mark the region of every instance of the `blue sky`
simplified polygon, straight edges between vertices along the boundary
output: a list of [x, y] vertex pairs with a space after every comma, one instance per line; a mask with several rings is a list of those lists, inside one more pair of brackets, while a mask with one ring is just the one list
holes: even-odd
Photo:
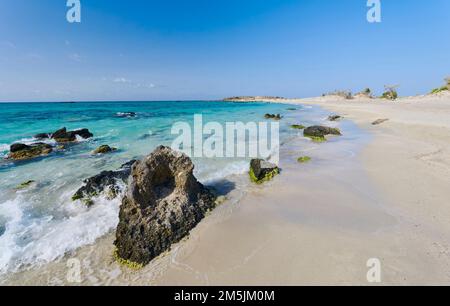
[[74, 101], [129, 100], [214, 99], [238, 95], [273, 95], [291, 97], [315, 96], [335, 89], [360, 90], [368, 86], [380, 93], [384, 84], [399, 84], [401, 95], [425, 93], [443, 82], [443, 78], [450, 75], [450, 40], [447, 33], [450, 28], [450, 0], [382, 0], [382, 24], [369, 24], [366, 19], [366, 0], [162, 0], [82, 0], [82, 24], [69, 24], [66, 20], [66, 0], [0, 0], [0, 101]]

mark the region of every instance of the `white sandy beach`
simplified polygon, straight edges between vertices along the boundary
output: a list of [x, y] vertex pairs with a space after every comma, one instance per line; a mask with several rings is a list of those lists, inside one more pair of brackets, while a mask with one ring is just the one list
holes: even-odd
[[[227, 202], [220, 206], [194, 230], [189, 237], [142, 270], [132, 271], [115, 263], [112, 257], [114, 234], [101, 239], [93, 246], [85, 247], [61, 260], [36, 269], [11, 276], [4, 284], [39, 284], [78, 285], [67, 282], [67, 259], [75, 257], [82, 261], [82, 285], [96, 284], [105, 285], [307, 285], [315, 284], [367, 285], [367, 260], [378, 257], [382, 264], [382, 285], [450, 284], [450, 94], [410, 98], [403, 98], [395, 102], [363, 99], [345, 100], [332, 97], [282, 101], [284, 103], [318, 104], [332, 113], [341, 115], [354, 122], [372, 136], [361, 152], [354, 152], [346, 146], [337, 146], [332, 142], [317, 145], [311, 152], [302, 152], [302, 138], [295, 140], [282, 151], [281, 164], [284, 173], [265, 186], [254, 186], [239, 203]], [[313, 159], [311, 163], [303, 165], [296, 163], [296, 157], [309, 154]], [[372, 122], [378, 119], [390, 119], [381, 125], [373, 126]]]

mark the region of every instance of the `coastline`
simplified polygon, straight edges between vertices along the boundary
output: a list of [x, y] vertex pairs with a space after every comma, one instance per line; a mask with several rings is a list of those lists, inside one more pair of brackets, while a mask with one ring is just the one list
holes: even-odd
[[[65, 258], [77, 257], [83, 261], [84, 284], [191, 285], [260, 285], [353, 284], [366, 285], [367, 259], [378, 258], [382, 261], [382, 284], [445, 284], [450, 282], [450, 253], [448, 240], [450, 208], [445, 204], [450, 195], [447, 187], [449, 179], [449, 123], [444, 120], [450, 117], [448, 106], [450, 99], [445, 97], [404, 98], [397, 102], [370, 100], [306, 99], [277, 101], [286, 104], [316, 105], [343, 116], [371, 134], [371, 141], [357, 154], [338, 154], [349, 150], [344, 146], [336, 150], [337, 143], [331, 142], [320, 146], [312, 152], [313, 162], [302, 167], [293, 162], [302, 148], [302, 136], [296, 139], [282, 152], [283, 174], [265, 186], [251, 188], [238, 205], [229, 201], [218, 208], [192, 232], [189, 238], [173, 247], [172, 251], [162, 256], [140, 271], [130, 271], [116, 264], [112, 257], [112, 234], [98, 240], [95, 245], [84, 247]], [[65, 285], [66, 261], [62, 260], [14, 275], [5, 284], [29, 283]], [[390, 120], [374, 127], [371, 122], [383, 118]]]

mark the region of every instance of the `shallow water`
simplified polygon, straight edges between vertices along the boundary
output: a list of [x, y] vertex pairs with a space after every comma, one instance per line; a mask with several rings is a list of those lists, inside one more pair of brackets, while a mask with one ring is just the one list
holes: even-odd
[[[170, 145], [176, 136], [170, 134], [173, 123], [180, 121], [193, 122], [193, 114], [203, 114], [204, 122], [214, 121], [221, 123], [233, 121], [252, 122], [263, 122], [265, 113], [281, 113], [285, 118], [281, 121], [280, 142], [285, 144], [301, 133], [290, 128], [291, 124], [315, 124], [324, 121], [329, 114], [319, 108], [296, 106], [297, 111], [287, 110], [293, 107], [283, 104], [211, 102], [186, 102], [39, 103], [0, 104], [0, 274], [50, 262], [82, 246], [94, 243], [96, 239], [114, 230], [118, 221], [119, 200], [98, 199], [98, 203], [89, 209], [71, 200], [71, 196], [82, 184], [83, 180], [104, 170], [114, 170], [127, 161], [147, 155], [159, 145]], [[95, 137], [70, 146], [63, 151], [54, 153], [47, 157], [25, 162], [14, 163], [5, 159], [10, 145], [15, 142], [32, 143], [34, 134], [54, 131], [64, 126], [71, 130], [88, 127]], [[204, 183], [213, 185], [230, 176], [244, 174], [248, 169], [248, 159], [215, 159], [197, 158], [195, 174]], [[89, 153], [103, 143], [119, 149], [116, 153], [102, 156], [93, 156]], [[15, 187], [28, 180], [36, 181], [29, 188], [19, 191]], [[124, 113], [136, 113], [136, 117], [123, 115]], [[231, 185], [219, 188], [235, 188]]]

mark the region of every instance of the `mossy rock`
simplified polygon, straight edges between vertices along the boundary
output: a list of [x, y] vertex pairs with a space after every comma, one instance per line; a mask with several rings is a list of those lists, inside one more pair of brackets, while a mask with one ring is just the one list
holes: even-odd
[[92, 152], [92, 154], [96, 155], [99, 154], [105, 154], [113, 152], [118, 150], [115, 148], [113, 148], [108, 145], [102, 145]]
[[117, 247], [114, 251], [113, 256], [115, 261], [120, 265], [135, 271], [140, 270], [144, 267], [144, 265], [121, 258], [118, 254], [118, 252]]
[[305, 126], [301, 125], [294, 124], [296, 125], [291, 125], [292, 130], [293, 129], [302, 130], [306, 128]]
[[282, 119], [282, 116], [279, 114], [265, 114], [265, 119], [270, 119], [277, 120], [277, 121]]
[[311, 139], [313, 142], [318, 143], [322, 143], [327, 141], [328, 140], [324, 137], [326, 136], [304, 136], [307, 138]]
[[308, 156], [304, 156], [299, 158], [296, 160], [300, 163], [307, 163], [311, 161], [312, 159], [312, 158]]
[[225, 196], [218, 196], [215, 201], [215, 204], [218, 206], [224, 203], [225, 201], [226, 203], [227, 197]]
[[29, 187], [36, 182], [34, 180], [30, 180], [25, 182], [24, 182], [17, 186], [16, 189], [17, 190], [21, 190], [25, 189]]
[[252, 182], [258, 184], [262, 184], [271, 180], [277, 175], [280, 174], [280, 170], [276, 165], [272, 164], [260, 159], [255, 159], [251, 161], [251, 163], [249, 173], [250, 178]]

